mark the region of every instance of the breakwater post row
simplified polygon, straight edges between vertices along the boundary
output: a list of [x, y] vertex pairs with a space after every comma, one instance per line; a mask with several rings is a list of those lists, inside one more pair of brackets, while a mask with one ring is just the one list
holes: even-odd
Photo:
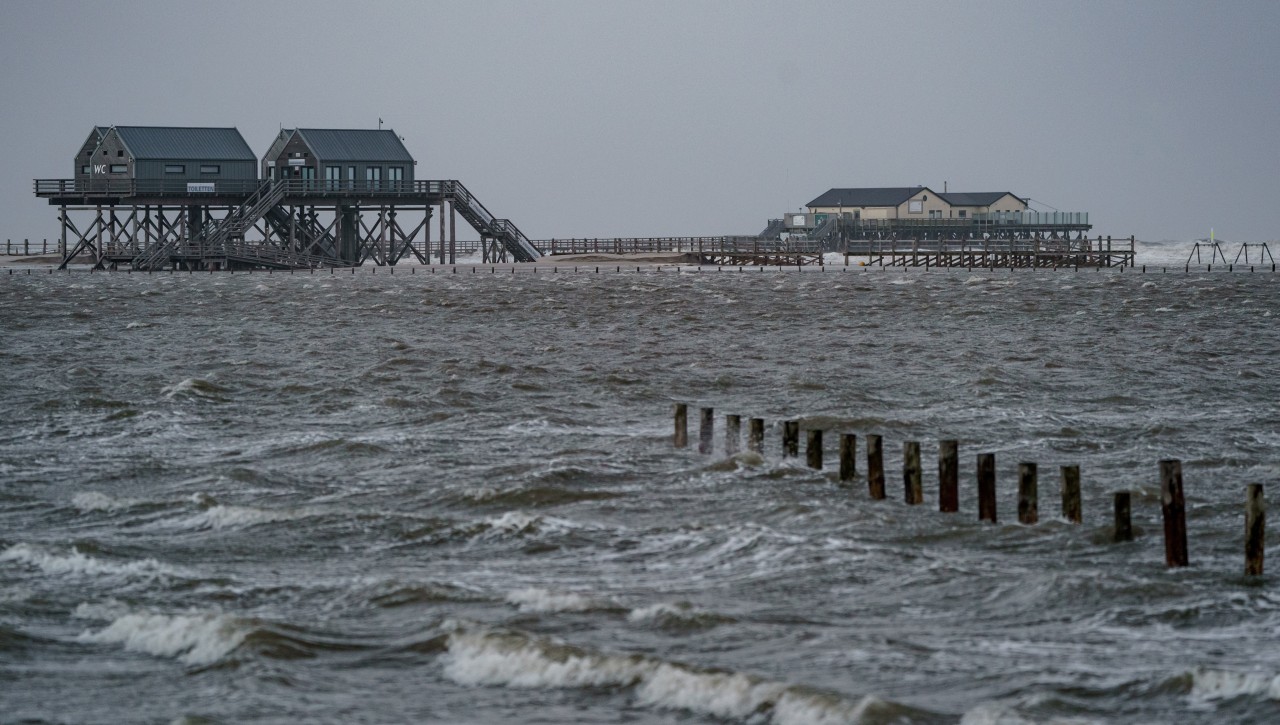
[[[1167, 568], [1189, 566], [1181, 461], [1171, 459], [1159, 461], [1161, 507]], [[1265, 498], [1262, 484], [1249, 484], [1246, 489], [1245, 514], [1245, 575], [1263, 575], [1265, 540]], [[951, 514], [959, 510], [958, 479], [958, 440], [946, 439], [938, 442], [938, 511]], [[979, 453], [976, 457], [976, 481], [979, 521], [997, 522], [996, 470], [995, 453]], [[1019, 524], [1032, 525], [1039, 523], [1038, 466], [1033, 462], [1021, 462], [1018, 468], [1017, 508]], [[903, 442], [903, 480], [904, 502], [910, 506], [924, 503], [920, 441]], [[1079, 465], [1063, 465], [1060, 469], [1061, 518], [1076, 525], [1083, 522]], [[869, 499], [886, 499], [882, 435], [866, 434], [866, 477]], [[1115, 491], [1113, 542], [1132, 542], [1134, 535], [1131, 520], [1132, 497], [1130, 491]], [[839, 432], [839, 484], [844, 486], [857, 477], [857, 433]], [[822, 471], [824, 430], [809, 427], [806, 431], [806, 467]], [[782, 453], [784, 458], [799, 457], [800, 420], [782, 420]], [[713, 454], [714, 407], [701, 407], [700, 454]], [[687, 404], [677, 403], [674, 410], [674, 447], [688, 447]], [[726, 415], [725, 453], [733, 456], [739, 451], [741, 415]], [[763, 455], [764, 418], [749, 418], [748, 451]]]

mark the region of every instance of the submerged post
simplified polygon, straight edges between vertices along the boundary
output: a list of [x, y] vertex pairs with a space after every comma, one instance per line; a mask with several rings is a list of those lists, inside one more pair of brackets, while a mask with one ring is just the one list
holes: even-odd
[[1164, 526], [1166, 561], [1167, 567], [1176, 567], [1187, 566], [1189, 562], [1187, 548], [1185, 517], [1185, 504], [1180, 460], [1173, 459], [1160, 461], [1162, 511]]
[[958, 441], [953, 439], [939, 441], [938, 465], [939, 471], [939, 512], [957, 512], [959, 508], [958, 479]]
[[1131, 522], [1131, 494], [1127, 490], [1114, 493], [1114, 518], [1115, 522], [1113, 538], [1113, 542], [1125, 542], [1134, 540]]
[[749, 418], [748, 443], [748, 450], [759, 454], [763, 454], [764, 428], [764, 420], [761, 418]]
[[714, 409], [709, 407], [701, 408], [699, 453], [704, 454], [710, 454], [713, 450], [714, 420]]
[[1245, 576], [1262, 576], [1264, 569], [1265, 527], [1265, 502], [1263, 484], [1249, 484], [1246, 489], [1245, 542]]
[[857, 438], [856, 434], [847, 433], [840, 435], [840, 464], [839, 481], [849, 481], [854, 479], [856, 475], [856, 442]]
[[979, 520], [997, 523], [996, 494], [995, 496], [996, 481], [995, 454], [985, 453], [977, 455], [977, 483], [979, 502]]
[[679, 448], [687, 447], [688, 443], [687, 418], [687, 404], [681, 403], [675, 404], [674, 421], [674, 447]]
[[799, 421], [797, 420], [784, 421], [782, 435], [783, 457], [798, 457]]
[[725, 415], [725, 454], [731, 456], [738, 452], [740, 448], [741, 434], [741, 420], [740, 415], [733, 414]]
[[812, 469], [819, 470], [823, 468], [823, 430], [807, 430], [806, 453], [806, 458], [807, 466]]
[[923, 503], [922, 479], [922, 470], [920, 456], [920, 445], [918, 441], [906, 441], [903, 447], [903, 462], [904, 502], [910, 505], [915, 505]]
[[867, 460], [869, 496], [873, 499], [879, 500], [886, 498], [882, 446], [882, 436], [871, 434], [866, 436], [867, 442]]
[[1037, 467], [1035, 463], [1025, 462], [1019, 464], [1018, 518], [1020, 523], [1027, 525], [1038, 523], [1038, 488]]
[[1078, 465], [1061, 466], [1062, 517], [1066, 520], [1077, 524], [1082, 523], [1081, 496], [1080, 485], [1080, 474]]

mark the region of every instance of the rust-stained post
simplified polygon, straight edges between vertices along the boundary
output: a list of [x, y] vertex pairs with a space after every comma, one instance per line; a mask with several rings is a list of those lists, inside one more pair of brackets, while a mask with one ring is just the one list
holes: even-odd
[[856, 434], [848, 433], [840, 435], [840, 468], [839, 477], [840, 481], [850, 481], [854, 479], [856, 475], [856, 444], [857, 438]]
[[709, 407], [700, 408], [701, 417], [700, 424], [700, 432], [699, 453], [704, 454], [709, 454], [713, 452], [714, 418], [714, 409]]
[[740, 448], [741, 432], [741, 420], [740, 415], [734, 414], [725, 415], [725, 451], [726, 455], [731, 456], [737, 453]]
[[782, 439], [783, 457], [798, 457], [799, 425], [799, 420], [789, 420], [783, 423]]
[[806, 453], [806, 458], [807, 466], [812, 469], [819, 470], [823, 469], [823, 430], [807, 430]]
[[1265, 523], [1265, 502], [1263, 484], [1249, 484], [1246, 489], [1245, 542], [1245, 576], [1258, 576], [1264, 573]]
[[910, 505], [915, 505], [923, 503], [922, 479], [922, 470], [920, 454], [920, 445], [918, 441], [906, 441], [903, 447], [903, 462], [904, 502]]
[[1131, 522], [1131, 495], [1128, 490], [1114, 493], [1114, 516], [1115, 524], [1113, 538], [1113, 542], [1125, 542], [1134, 540]]
[[977, 455], [977, 483], [979, 502], [979, 520], [997, 523], [995, 454], [985, 453]]
[[758, 454], [763, 454], [764, 432], [764, 420], [761, 418], [749, 418], [748, 445], [748, 450]]
[[939, 472], [939, 512], [957, 512], [959, 508], [958, 479], [958, 441], [953, 439], [940, 441], [938, 462]]
[[675, 404], [674, 421], [674, 447], [679, 448], [687, 447], [688, 443], [687, 418], [687, 404], [681, 403]]
[[1164, 524], [1166, 561], [1167, 567], [1180, 567], [1189, 565], [1187, 546], [1183, 485], [1180, 460], [1160, 460], [1162, 512]]
[[867, 443], [867, 459], [869, 496], [873, 499], [879, 500], [886, 498], [882, 445], [882, 436], [869, 433], [866, 437]]
[[1082, 523], [1081, 495], [1080, 484], [1080, 473], [1078, 465], [1061, 466], [1061, 480], [1062, 514], [1063, 518], [1070, 522], [1078, 524]]
[[1019, 523], [1026, 525], [1038, 523], [1038, 488], [1037, 467], [1035, 463], [1025, 462], [1019, 464], [1018, 515]]

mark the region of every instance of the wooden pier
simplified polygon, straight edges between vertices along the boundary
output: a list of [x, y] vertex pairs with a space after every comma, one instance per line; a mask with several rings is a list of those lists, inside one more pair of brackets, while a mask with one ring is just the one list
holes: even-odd
[[548, 256], [587, 255], [608, 255], [685, 254], [690, 263], [730, 266], [807, 266], [823, 264], [823, 248], [820, 242], [809, 240], [769, 240], [751, 236], [716, 236], [712, 237], [649, 237], [560, 239], [536, 240], [532, 243]]
[[844, 243], [842, 251], [848, 264], [851, 259], [863, 258], [860, 263], [869, 266], [968, 268], [1077, 268], [1132, 267], [1135, 263], [1135, 237], [1116, 239], [1100, 236], [1095, 239], [1057, 239], [1049, 238], [940, 240], [936, 239], [850, 240]]

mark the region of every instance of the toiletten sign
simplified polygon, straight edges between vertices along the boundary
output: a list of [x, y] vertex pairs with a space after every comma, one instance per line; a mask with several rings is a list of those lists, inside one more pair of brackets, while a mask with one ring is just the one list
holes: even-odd
[[200, 182], [198, 183], [187, 183], [187, 193], [215, 193], [215, 184], [210, 182]]

